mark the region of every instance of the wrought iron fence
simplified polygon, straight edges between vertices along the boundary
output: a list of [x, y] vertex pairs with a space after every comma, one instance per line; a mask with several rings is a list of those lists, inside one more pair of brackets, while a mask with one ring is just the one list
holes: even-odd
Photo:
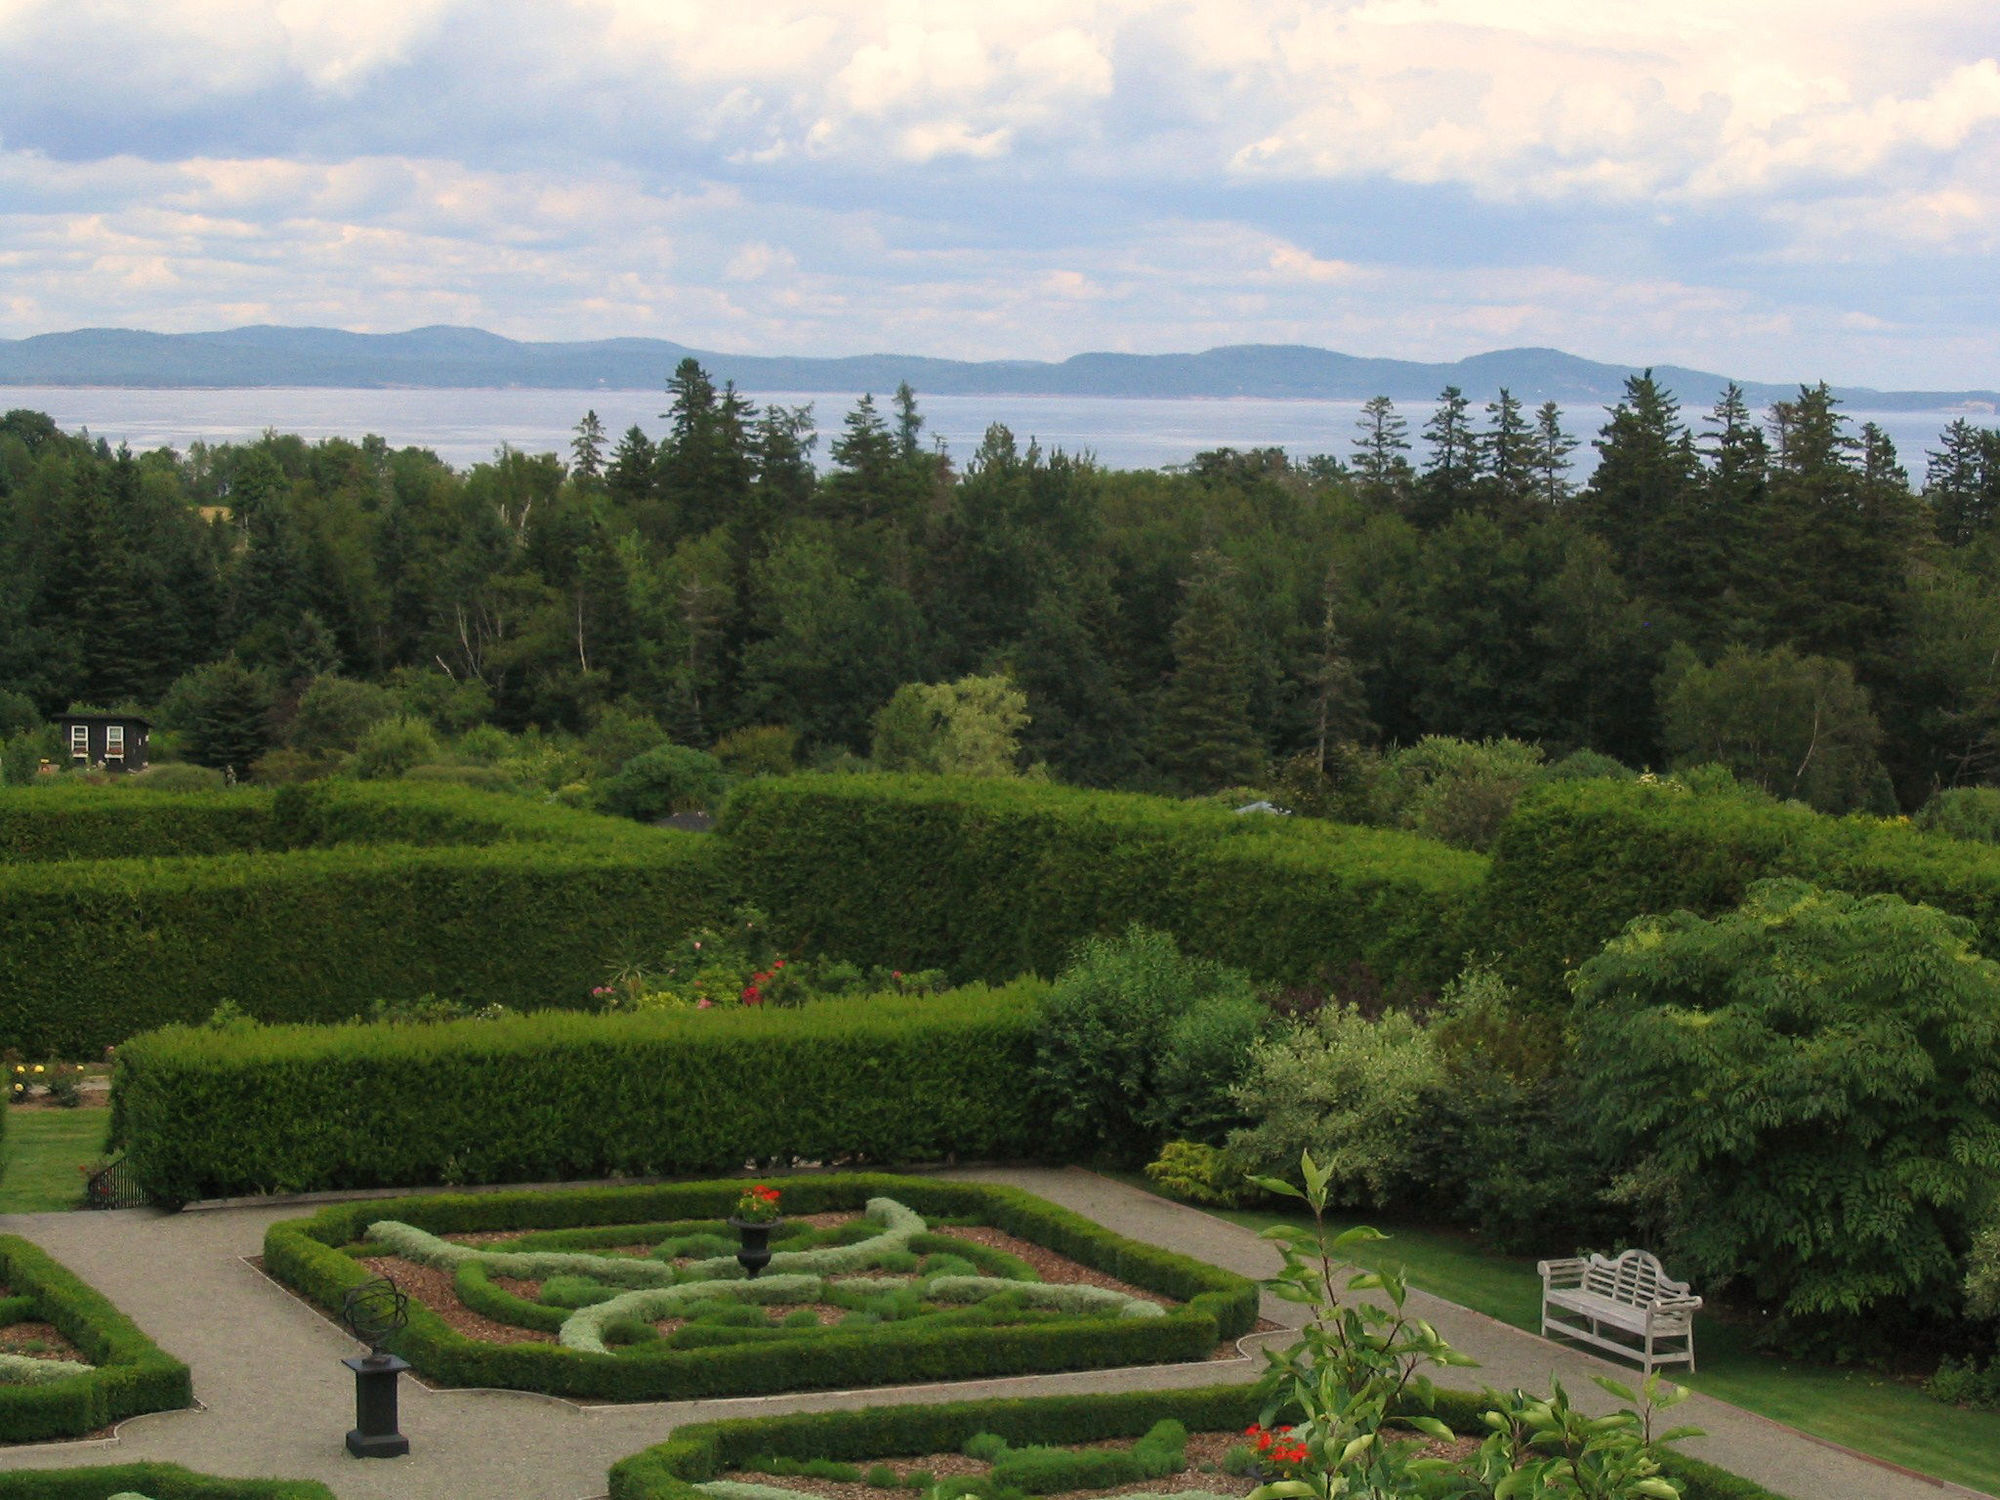
[[89, 1209], [119, 1209], [145, 1206], [148, 1200], [127, 1160], [121, 1156], [86, 1177], [83, 1205]]

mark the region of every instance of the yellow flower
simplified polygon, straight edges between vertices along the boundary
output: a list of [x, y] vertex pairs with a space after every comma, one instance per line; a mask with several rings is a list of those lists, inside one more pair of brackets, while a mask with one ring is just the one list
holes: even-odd
[[34, 1066], [34, 1072], [41, 1073], [45, 1071], [44, 1065], [38, 1065], [40, 1064]]

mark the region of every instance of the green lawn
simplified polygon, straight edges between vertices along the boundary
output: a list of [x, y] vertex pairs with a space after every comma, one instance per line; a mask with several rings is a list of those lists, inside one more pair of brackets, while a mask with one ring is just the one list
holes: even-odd
[[0, 1175], [0, 1212], [34, 1212], [75, 1208], [81, 1200], [83, 1176], [78, 1167], [96, 1162], [102, 1153], [110, 1115], [109, 1108], [86, 1107], [70, 1110], [13, 1108], [5, 1122], [4, 1175]]
[[[1993, 1495], [2000, 1495], [2000, 1413], [1964, 1411], [1934, 1402], [1913, 1386], [1867, 1371], [1834, 1369], [1777, 1358], [1751, 1349], [1749, 1330], [1705, 1317], [1698, 1322], [1696, 1345], [1699, 1373], [1683, 1381], [1696, 1389], [1852, 1449]], [[1372, 1268], [1383, 1263], [1402, 1263], [1412, 1285], [1532, 1332], [1539, 1329], [1540, 1283], [1533, 1260], [1500, 1256], [1453, 1230], [1370, 1221], [1392, 1237], [1356, 1259]], [[1225, 1212], [1220, 1216], [1258, 1230], [1289, 1220], [1271, 1213]], [[1363, 1220], [1343, 1219], [1338, 1228]]]

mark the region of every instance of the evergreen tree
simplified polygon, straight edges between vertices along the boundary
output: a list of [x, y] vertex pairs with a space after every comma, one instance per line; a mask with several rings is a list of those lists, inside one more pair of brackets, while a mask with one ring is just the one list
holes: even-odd
[[1423, 473], [1423, 493], [1419, 507], [1426, 524], [1437, 524], [1467, 504], [1474, 482], [1480, 474], [1480, 441], [1470, 422], [1470, 403], [1458, 386], [1448, 386], [1441, 394], [1433, 414], [1425, 423], [1424, 432], [1429, 454]]
[[1559, 405], [1551, 399], [1538, 408], [1530, 443], [1530, 464], [1532, 492], [1535, 498], [1552, 507], [1563, 505], [1570, 499], [1574, 489], [1568, 477], [1573, 465], [1570, 456], [1580, 443], [1564, 429]]
[[1698, 496], [1700, 465], [1692, 440], [1680, 417], [1678, 402], [1647, 373], [1627, 379], [1625, 392], [1594, 444], [1601, 457], [1579, 507], [1586, 524], [1609, 544], [1622, 571], [1639, 591], [1659, 600], [1674, 600], [1680, 588], [1679, 544], [1687, 537]]
[[1043, 591], [1028, 615], [1022, 637], [1011, 656], [1014, 676], [1028, 695], [1029, 724], [1022, 739], [1030, 758], [1045, 763], [1065, 781], [1080, 785], [1106, 787], [1130, 784], [1139, 763], [1142, 734], [1134, 704], [1114, 652], [1124, 633], [1117, 595], [1105, 574], [1093, 569], [1077, 577], [1065, 577]]
[[1961, 548], [1989, 531], [2000, 512], [2000, 430], [1976, 427], [1962, 417], [1953, 421], [1941, 435], [1940, 448], [1928, 453], [1924, 496], [1931, 508], [1938, 536], [1949, 545]]
[[1219, 552], [1205, 549], [1195, 555], [1192, 573], [1184, 584], [1182, 608], [1171, 632], [1175, 667], [1156, 707], [1153, 760], [1172, 783], [1188, 792], [1209, 792], [1250, 781], [1263, 770], [1264, 755], [1250, 724], [1251, 645], [1249, 628], [1233, 565]]
[[606, 436], [602, 422], [593, 408], [577, 424], [571, 446], [571, 473], [579, 480], [596, 481], [603, 473]]
[[1484, 471], [1501, 501], [1516, 501], [1528, 498], [1533, 492], [1537, 476], [1537, 455], [1536, 432], [1525, 416], [1520, 402], [1504, 387], [1495, 401], [1487, 404], [1488, 427], [1478, 437], [1478, 450]]
[[657, 450], [642, 428], [635, 424], [620, 439], [605, 475], [607, 488], [619, 505], [628, 512], [637, 513], [649, 506], [657, 491]]
[[181, 734], [185, 754], [196, 763], [244, 777], [258, 758], [275, 743], [272, 720], [277, 695], [265, 675], [248, 670], [233, 656], [195, 669], [175, 683], [162, 704], [161, 715], [168, 726]]
[[1352, 442], [1354, 452], [1353, 471], [1364, 499], [1377, 506], [1397, 509], [1407, 504], [1414, 476], [1408, 457], [1410, 446], [1407, 423], [1397, 412], [1393, 402], [1387, 396], [1376, 396], [1365, 403], [1357, 423], [1361, 435]]

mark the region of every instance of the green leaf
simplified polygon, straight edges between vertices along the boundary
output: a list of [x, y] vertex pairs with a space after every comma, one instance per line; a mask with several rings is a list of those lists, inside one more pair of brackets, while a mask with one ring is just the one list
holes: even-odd
[[1249, 1175], [1248, 1180], [1267, 1193], [1302, 1200], [1306, 1195], [1289, 1183], [1277, 1178]]
[[1616, 1398], [1629, 1404], [1637, 1404], [1639, 1397], [1632, 1388], [1610, 1377], [1595, 1374], [1592, 1379], [1595, 1384]]

